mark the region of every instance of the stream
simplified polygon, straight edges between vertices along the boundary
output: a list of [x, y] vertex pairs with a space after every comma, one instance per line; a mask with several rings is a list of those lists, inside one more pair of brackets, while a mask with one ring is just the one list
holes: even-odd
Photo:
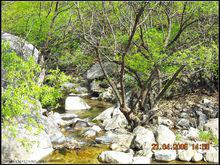
[[[95, 143], [95, 138], [93, 138], [87, 139], [81, 136], [82, 132], [74, 130], [68, 130], [64, 132], [63, 132], [65, 136], [69, 136], [73, 137], [78, 141], [85, 143], [80, 149], [69, 150], [64, 148], [57, 150], [54, 151], [46, 157], [42, 159], [39, 163], [54, 164], [100, 164], [102, 163], [98, 161], [98, 157], [103, 151], [110, 150], [109, 145], [99, 144]], [[83, 119], [86, 118], [92, 119], [97, 116], [103, 111], [112, 106], [112, 104], [107, 102], [97, 100], [93, 100], [88, 98], [84, 98], [88, 105], [90, 105], [92, 108], [89, 110], [74, 111], [74, 114], [77, 114], [79, 118]], [[152, 159], [151, 163], [154, 164], [195, 164], [195, 162], [186, 162], [180, 161], [162, 162], [156, 161]], [[196, 164], [212, 164], [207, 162], [202, 161], [200, 162], [196, 162]], [[61, 109], [56, 111], [60, 113], [65, 113], [64, 107]], [[95, 137], [101, 136], [105, 133], [103, 132], [102, 132]]]

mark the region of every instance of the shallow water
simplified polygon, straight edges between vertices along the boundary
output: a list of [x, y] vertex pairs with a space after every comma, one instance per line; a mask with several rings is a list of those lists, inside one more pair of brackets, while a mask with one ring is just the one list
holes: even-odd
[[[74, 137], [76, 139], [80, 139], [80, 141], [85, 141], [88, 145], [84, 146], [80, 149], [76, 150], [69, 150], [65, 149], [57, 150], [52, 153], [40, 161], [39, 163], [56, 164], [101, 164], [98, 160], [98, 158], [99, 154], [103, 152], [103, 151], [110, 150], [108, 145], [98, 144], [93, 143], [95, 139], [85, 139], [80, 136], [82, 132], [78, 131], [74, 130], [74, 131], [65, 132], [65, 135], [70, 135]], [[92, 119], [98, 115], [103, 111], [108, 108], [112, 106], [112, 104], [107, 102], [96, 100], [92, 100], [88, 98], [84, 98], [88, 105], [90, 105], [92, 108], [89, 110], [78, 111], [74, 111], [75, 114], [79, 115], [80, 118], [88, 118]], [[167, 162], [163, 162], [152, 160], [151, 163], [154, 164], [212, 164], [203, 161], [199, 162], [186, 162], [175, 160], [176, 161]], [[65, 113], [64, 109], [62, 109], [57, 112], [61, 113]], [[102, 132], [101, 134], [98, 136], [101, 136]]]

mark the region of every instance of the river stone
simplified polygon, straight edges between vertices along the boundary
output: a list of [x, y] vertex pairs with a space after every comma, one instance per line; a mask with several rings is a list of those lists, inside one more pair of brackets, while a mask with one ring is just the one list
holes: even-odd
[[213, 119], [208, 120], [208, 122], [204, 125], [204, 129], [206, 130], [210, 130], [218, 139], [219, 137], [219, 133], [218, 128], [219, 130], [218, 126], [219, 118], [217, 118]]
[[195, 149], [194, 151], [190, 145], [187, 150], [178, 150], [178, 158], [183, 161], [190, 161], [196, 152]]
[[214, 149], [216, 148], [210, 147], [210, 150], [207, 151], [205, 156], [205, 160], [208, 162], [217, 163], [219, 162], [219, 154], [218, 150]]
[[175, 135], [169, 128], [163, 125], [159, 125], [156, 131], [157, 138], [156, 139], [159, 145], [166, 144], [172, 145], [175, 141], [176, 136]]
[[156, 160], [161, 161], [166, 161], [167, 162], [172, 161], [176, 159], [176, 151], [174, 150], [158, 150], [154, 152], [155, 158]]
[[100, 114], [92, 120], [102, 121], [103, 122], [102, 124], [105, 128], [105, 130], [111, 130], [122, 127], [122, 128], [126, 126], [128, 124], [127, 120], [123, 114], [120, 110], [119, 107], [111, 107], [107, 109]]
[[133, 156], [127, 153], [115, 151], [106, 151], [102, 152], [99, 156], [99, 160], [104, 163], [114, 163], [125, 164], [132, 163]]
[[67, 89], [65, 90], [69, 90], [76, 86], [75, 84], [68, 82], [64, 82], [66, 83], [62, 84], [61, 89], [63, 90]]
[[65, 101], [65, 110], [69, 111], [84, 110], [92, 108], [81, 98], [76, 96], [68, 96]]
[[99, 127], [100, 126], [94, 125], [90, 128], [93, 130], [98, 133], [103, 130]]
[[39, 54], [39, 51], [34, 46], [23, 39], [14, 35], [7, 33], [2, 33], [2, 37], [1, 35], [2, 40], [8, 41], [10, 45], [10, 49], [14, 50], [17, 54], [24, 58], [24, 60], [26, 60], [31, 56], [33, 56], [36, 63], [37, 63]]
[[133, 157], [133, 161], [132, 164], [150, 164], [150, 158], [149, 158], [142, 156], [136, 156], [138, 157]]
[[129, 149], [128, 148], [124, 146], [117, 143], [114, 143], [110, 145], [110, 149], [116, 151], [125, 152]]
[[[10, 161], [10, 160], [15, 161], [26, 161], [30, 160], [34, 161], [38, 161], [53, 151], [52, 145], [49, 137], [44, 130], [41, 129], [39, 133], [37, 134], [36, 135], [37, 129], [37, 128], [32, 126], [32, 130], [26, 130], [25, 125], [20, 123], [20, 124], [16, 125], [15, 128], [17, 131], [16, 139], [12, 136], [12, 132], [8, 129], [6, 128], [2, 129], [2, 147], [1, 145], [2, 153], [2, 163]], [[27, 143], [27, 147], [21, 144], [24, 139], [25, 143], [26, 145]], [[18, 141], [21, 140], [22, 140], [22, 141]], [[16, 162], [11, 162], [14, 163]]]
[[133, 148], [142, 149], [147, 149], [151, 148], [152, 144], [155, 143], [155, 139], [154, 135], [152, 131], [141, 126], [136, 127], [133, 131], [133, 132], [135, 135], [132, 146]]
[[96, 81], [98, 80], [93, 80], [90, 84], [90, 91], [93, 92], [101, 93], [103, 91], [99, 85], [100, 84]]
[[90, 138], [88, 137], [92, 137], [96, 136], [96, 131], [91, 129], [87, 130], [83, 135], [84, 136]]
[[196, 152], [195, 153], [192, 158], [192, 161], [197, 162], [202, 160], [203, 158], [203, 157], [202, 153]]

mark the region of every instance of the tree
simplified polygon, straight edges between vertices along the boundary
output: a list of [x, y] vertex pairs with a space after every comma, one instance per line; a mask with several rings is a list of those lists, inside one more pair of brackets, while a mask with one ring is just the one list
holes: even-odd
[[[193, 53], [199, 49], [200, 45], [207, 45], [210, 41], [209, 35], [212, 41], [216, 31], [210, 30], [216, 26], [218, 17], [216, 7], [212, 13], [209, 13], [206, 7], [206, 14], [201, 14], [204, 10], [204, 3], [188, 2], [132, 2], [124, 3], [104, 2], [90, 3], [88, 6], [82, 2], [76, 2], [75, 6], [78, 16], [78, 21], [76, 33], [82, 38], [84, 42], [90, 45], [89, 49], [95, 53], [106, 79], [112, 88], [119, 102], [121, 110], [133, 128], [138, 125], [142, 124], [147, 124], [150, 119], [154, 116], [157, 105], [167, 90], [173, 83], [182, 70], [192, 67], [196, 57]], [[137, 97], [128, 105], [126, 102], [126, 94], [125, 73], [129, 73], [136, 80], [138, 85], [137, 89], [139, 90], [138, 94], [132, 94]], [[117, 63], [120, 69], [119, 78], [114, 80], [108, 75], [103, 66], [103, 58], [113, 62]], [[120, 88], [116, 88], [116, 82], [120, 82]], [[208, 7], [210, 8], [217, 5], [213, 3]], [[211, 26], [208, 26], [211, 18], [212, 22]], [[140, 65], [145, 67], [139, 69]], [[208, 35], [203, 38], [202, 35]]]

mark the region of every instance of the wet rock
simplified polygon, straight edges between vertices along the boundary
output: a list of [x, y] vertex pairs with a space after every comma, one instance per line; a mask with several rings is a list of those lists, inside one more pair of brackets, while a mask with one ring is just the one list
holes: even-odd
[[208, 122], [204, 125], [204, 129], [206, 130], [210, 130], [218, 139], [219, 137], [219, 133], [218, 128], [219, 130], [218, 126], [219, 118], [217, 118], [213, 119], [208, 120]]
[[178, 158], [183, 161], [190, 161], [194, 155], [196, 151], [191, 148], [193, 147], [189, 146], [187, 150], [178, 150]]
[[208, 162], [218, 163], [219, 161], [219, 154], [218, 150], [214, 149], [216, 148], [211, 147], [210, 150], [207, 151], [205, 156], [205, 160]]
[[156, 131], [157, 138], [156, 139], [159, 145], [165, 144], [169, 144], [172, 145], [175, 141], [176, 136], [175, 135], [169, 128], [163, 125], [159, 125]]
[[149, 158], [142, 156], [136, 156], [138, 157], [133, 157], [133, 161], [132, 164], [150, 164], [150, 158]]
[[60, 114], [61, 119], [66, 120], [70, 120], [75, 118], [79, 116], [75, 114]]
[[187, 113], [183, 112], [180, 114], [180, 118], [182, 118], [187, 119], [189, 116]]
[[141, 126], [136, 127], [133, 131], [133, 132], [135, 135], [132, 145], [132, 148], [143, 149], [147, 149], [151, 148], [153, 143], [155, 143], [155, 139], [154, 135], [152, 131]]
[[157, 150], [156, 152], [155, 150], [154, 156], [155, 154], [155, 159], [159, 161], [164, 161], [168, 162], [176, 159], [176, 151], [174, 150]]
[[75, 96], [68, 96], [65, 101], [65, 110], [69, 111], [82, 110], [90, 109], [91, 108], [82, 98]]
[[106, 151], [102, 152], [99, 156], [99, 160], [104, 163], [117, 163], [121, 164], [128, 163], [132, 163], [133, 157], [133, 156], [127, 153], [115, 151]]
[[76, 130], [80, 130], [85, 129], [85, 128], [90, 126], [88, 123], [88, 122], [81, 120], [77, 120], [75, 124], [74, 125], [74, 129]]

